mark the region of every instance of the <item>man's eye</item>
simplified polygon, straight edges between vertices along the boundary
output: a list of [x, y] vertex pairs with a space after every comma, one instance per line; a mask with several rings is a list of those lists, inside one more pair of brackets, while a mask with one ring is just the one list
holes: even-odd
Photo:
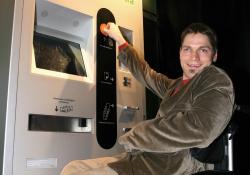
[[201, 49], [201, 52], [207, 53], [209, 51], [206, 49]]
[[184, 52], [190, 51], [190, 48], [186, 47], [182, 49]]
[[200, 51], [198, 52], [203, 53], [209, 53], [210, 49], [206, 48], [202, 48], [198, 50]]

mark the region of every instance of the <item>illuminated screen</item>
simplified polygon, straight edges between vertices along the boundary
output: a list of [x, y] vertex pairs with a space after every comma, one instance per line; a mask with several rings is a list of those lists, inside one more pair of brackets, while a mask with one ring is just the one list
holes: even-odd
[[47, 35], [35, 32], [34, 35], [34, 40], [33, 40], [35, 56], [36, 67], [39, 68], [54, 71], [70, 74], [81, 76], [87, 76], [85, 67], [81, 50], [80, 44], [69, 41], [68, 41]]

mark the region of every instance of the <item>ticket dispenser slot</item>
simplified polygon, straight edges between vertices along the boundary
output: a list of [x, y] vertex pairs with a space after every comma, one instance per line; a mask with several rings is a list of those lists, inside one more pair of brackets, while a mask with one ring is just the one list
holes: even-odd
[[96, 88], [97, 106], [96, 104], [97, 111], [96, 109], [97, 114], [96, 119], [96, 132], [97, 140], [100, 146], [105, 149], [109, 149], [113, 147], [116, 142], [117, 134], [117, 118], [116, 95], [116, 45], [115, 41], [101, 32], [100, 27], [102, 24], [106, 24], [108, 22], [114, 22], [115, 24], [115, 19], [113, 15], [109, 10], [105, 8], [100, 8], [97, 14], [97, 63], [97, 71], [96, 73], [97, 77]]
[[91, 120], [93, 119], [87, 118], [78, 117], [62, 116], [49, 115], [37, 114], [29, 114], [28, 129], [30, 131], [40, 131], [59, 132], [91, 132]]

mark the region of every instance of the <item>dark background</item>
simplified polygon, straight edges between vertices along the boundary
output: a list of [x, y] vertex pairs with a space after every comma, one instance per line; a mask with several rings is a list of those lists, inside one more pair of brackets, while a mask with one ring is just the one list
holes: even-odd
[[[218, 36], [218, 59], [215, 64], [219, 67], [223, 68], [229, 75], [234, 83], [236, 98], [236, 104], [240, 106], [242, 110], [234, 112], [233, 121], [238, 127], [234, 139], [234, 168], [235, 174], [247, 174], [249, 165], [248, 161], [250, 150], [250, 145], [248, 139], [250, 120], [249, 108], [250, 102], [250, 73], [250, 7], [246, 0], [170, 0], [143, 0], [144, 11], [144, 50], [146, 59], [153, 68], [160, 72], [168, 75], [169, 77], [174, 78], [181, 76], [182, 72], [179, 63], [179, 37], [182, 30], [189, 24], [193, 22], [204, 22], [214, 29]], [[147, 114], [148, 118], [153, 118], [158, 108], [160, 100], [151, 93], [147, 91]]]

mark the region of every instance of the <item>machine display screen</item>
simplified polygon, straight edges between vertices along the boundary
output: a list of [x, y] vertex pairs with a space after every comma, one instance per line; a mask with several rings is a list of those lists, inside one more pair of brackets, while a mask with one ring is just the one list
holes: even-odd
[[34, 39], [33, 41], [35, 56], [36, 67], [39, 68], [54, 71], [86, 77], [87, 75], [82, 54], [80, 44], [65, 40], [54, 37], [36, 32], [34, 34]]

